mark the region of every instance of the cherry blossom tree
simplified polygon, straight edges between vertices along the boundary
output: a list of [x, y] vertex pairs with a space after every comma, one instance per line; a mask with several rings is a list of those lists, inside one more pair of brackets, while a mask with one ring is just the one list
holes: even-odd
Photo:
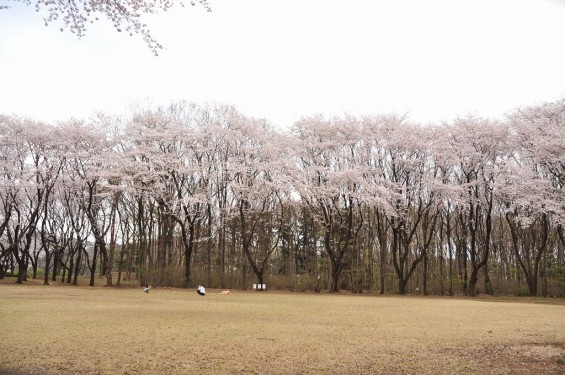
[[[449, 295], [455, 295], [454, 284], [454, 261], [463, 257], [466, 259], [466, 249], [458, 249], [455, 245], [454, 236], [454, 232], [457, 227], [459, 217], [457, 207], [457, 203], [460, 195], [456, 178], [457, 164], [457, 145], [452, 140], [452, 136], [456, 131], [451, 124], [441, 124], [430, 128], [431, 152], [436, 173], [436, 180], [432, 181], [435, 192], [439, 195], [441, 215], [440, 221], [438, 247], [440, 271], [441, 272], [443, 254], [447, 251], [448, 267], [448, 280], [449, 284], [448, 291]], [[442, 293], [443, 296], [443, 283], [441, 283]], [[440, 283], [444, 280], [440, 278]]]
[[357, 235], [363, 223], [361, 188], [362, 184], [362, 173], [350, 156], [356, 154], [356, 150], [359, 146], [359, 122], [351, 118], [326, 120], [320, 117], [302, 119], [294, 125], [293, 132], [296, 138], [296, 156], [302, 172], [295, 181], [294, 186], [302, 201], [308, 207], [316, 221], [322, 227], [324, 249], [331, 265], [331, 292], [339, 292], [341, 272], [349, 266], [356, 247]]
[[230, 184], [232, 192], [237, 202], [237, 219], [239, 220], [242, 249], [259, 283], [263, 285], [265, 272], [270, 257], [279, 245], [285, 220], [284, 215], [284, 203], [289, 193], [288, 173], [284, 162], [287, 150], [283, 147], [281, 142], [272, 143], [272, 139], [283, 139], [283, 134], [277, 134], [271, 126], [263, 120], [256, 119], [241, 118], [230, 127], [234, 146], [230, 160], [231, 169], [234, 177]]
[[[61, 187], [60, 181], [55, 188], [54, 193], [49, 196], [45, 203], [42, 214], [40, 231], [41, 239], [45, 255], [45, 267], [44, 284], [49, 286], [49, 271], [51, 266], [52, 272], [52, 281], [56, 281], [60, 267], [67, 267], [67, 264], [63, 260], [65, 252], [69, 249], [70, 241], [73, 237], [72, 217], [68, 213], [69, 204], [64, 204], [60, 194], [64, 191]], [[76, 267], [73, 271], [75, 276], [74, 284], [77, 285], [78, 275], [77, 269], [80, 268], [80, 258], [76, 263]]]
[[506, 208], [506, 217], [510, 230], [515, 257], [523, 273], [528, 287], [529, 295], [534, 296], [538, 295], [538, 281], [541, 262], [549, 247], [550, 229], [554, 225], [558, 228], [563, 225], [565, 217], [565, 206], [562, 199], [565, 180], [565, 115], [565, 100], [553, 103], [546, 103], [539, 106], [520, 108], [510, 115], [508, 120], [513, 132], [513, 155], [501, 190]]
[[[206, 187], [207, 202], [205, 204], [205, 228], [206, 234], [201, 239], [206, 242], [206, 251], [202, 258], [206, 261], [206, 280], [209, 286], [212, 281], [212, 270], [216, 268], [220, 286], [225, 287], [226, 266], [228, 262], [227, 257], [227, 248], [229, 224], [237, 216], [237, 212], [234, 195], [231, 189], [231, 184], [234, 180], [236, 171], [233, 167], [233, 151], [239, 141], [238, 134], [234, 129], [237, 124], [244, 123], [248, 120], [233, 106], [221, 105], [199, 105], [198, 114], [193, 120], [194, 124], [193, 141], [191, 154], [199, 160], [199, 164], [202, 168], [204, 178], [202, 182]], [[181, 102], [176, 105], [186, 105]], [[235, 249], [231, 251], [232, 255]]]
[[378, 247], [379, 266], [380, 276], [379, 274], [380, 293], [384, 295], [386, 288], [386, 275], [388, 271], [391, 248], [390, 234], [391, 224], [388, 218], [394, 215], [394, 209], [391, 203], [395, 199], [390, 195], [395, 193], [388, 188], [386, 169], [386, 163], [388, 150], [387, 145], [389, 139], [385, 135], [384, 129], [390, 129], [403, 122], [404, 118], [393, 115], [380, 115], [378, 116], [363, 116], [362, 121], [363, 145], [360, 156], [362, 161], [358, 164], [363, 165], [364, 195], [365, 205], [368, 212], [367, 216], [368, 236], [373, 236]]
[[3, 137], [5, 155], [3, 175], [4, 185], [2, 191], [4, 218], [2, 230], [5, 234], [6, 242], [0, 242], [3, 255], [8, 248], [18, 264], [18, 284], [26, 280], [32, 244], [35, 248], [36, 231], [45, 201], [53, 189], [58, 178], [62, 165], [61, 159], [57, 153], [60, 145], [55, 141], [58, 137], [48, 125], [24, 119], [3, 117], [0, 124]]
[[134, 115], [127, 131], [134, 145], [129, 154], [136, 162], [137, 166], [133, 179], [139, 188], [146, 192], [157, 204], [164, 221], [169, 220], [166, 228], [172, 237], [175, 226], [178, 226], [183, 247], [184, 274], [183, 281], [184, 286], [188, 287], [191, 280], [191, 260], [197, 244], [200, 240], [200, 228], [206, 213], [206, 208], [209, 202], [208, 186], [210, 166], [204, 156], [204, 150], [199, 143], [198, 124], [203, 121], [201, 108], [194, 105], [182, 103], [154, 111], [148, 111]]
[[[333, 293], [344, 288], [354, 292], [380, 287], [380, 292], [408, 293], [423, 285], [423, 292], [444, 294], [444, 283], [449, 280], [448, 294], [456, 294], [459, 280], [464, 294], [511, 292], [510, 286], [535, 294], [549, 295], [563, 267], [565, 243], [563, 192], [565, 156], [564, 101], [517, 109], [503, 122], [473, 117], [460, 118], [452, 122], [421, 127], [395, 115], [325, 117], [305, 117], [288, 132], [275, 131], [266, 121], [245, 116], [232, 106], [176, 103], [166, 108], [136, 110], [128, 116], [111, 118], [100, 115], [89, 124], [73, 121], [53, 126], [11, 116], [0, 116], [0, 278], [5, 271], [18, 272], [22, 283], [29, 269], [39, 268], [43, 257], [47, 271], [69, 283], [77, 283], [81, 269], [90, 268], [91, 286], [98, 268], [112, 286], [112, 266], [119, 257], [118, 271], [136, 269], [142, 282], [190, 287], [196, 279], [211, 286], [247, 288], [250, 274], [263, 284], [271, 277], [322, 276], [309, 285], [318, 289], [325, 283]], [[86, 251], [87, 238], [95, 238], [94, 252]]]
[[406, 122], [401, 118], [390, 117], [371, 124], [372, 132], [369, 139], [380, 139], [381, 149], [374, 147], [381, 156], [374, 158], [379, 160], [381, 178], [383, 182], [380, 191], [380, 197], [383, 201], [376, 201], [383, 211], [387, 212], [386, 217], [392, 231], [391, 248], [393, 264], [398, 280], [399, 294], [406, 294], [408, 282], [419, 264], [427, 257], [437, 222], [439, 212], [433, 182], [436, 177], [433, 171], [433, 165], [429, 148], [429, 137], [424, 129]]
[[[456, 150], [457, 167], [455, 171], [458, 180], [460, 212], [460, 245], [467, 249], [471, 265], [471, 274], [469, 279], [468, 292], [471, 296], [476, 296], [476, 287], [479, 277], [479, 271], [487, 266], [492, 246], [493, 217], [495, 206], [495, 190], [498, 179], [504, 167], [507, 144], [508, 131], [505, 125], [486, 119], [469, 117], [456, 120], [452, 140]], [[485, 271], [485, 287], [490, 293], [489, 273]]]
[[[109, 132], [97, 124], [88, 124], [80, 122], [69, 122], [64, 128], [69, 148], [66, 165], [65, 183], [73, 188], [73, 199], [67, 202], [72, 203], [77, 202], [81, 210], [76, 212], [77, 215], [86, 214], [90, 228], [90, 234], [95, 238], [95, 245], [91, 267], [91, 277], [90, 284], [94, 286], [94, 275], [98, 255], [102, 255], [102, 262], [101, 273], [107, 277], [107, 285], [112, 287], [112, 280], [111, 265], [113, 261], [108, 253], [108, 240], [107, 235], [111, 226], [111, 220], [115, 207], [113, 203], [117, 187], [112, 182], [119, 178], [121, 172], [117, 167], [118, 160], [113, 150], [114, 144]], [[82, 230], [76, 233], [77, 239], [82, 237]], [[74, 212], [73, 208], [69, 207], [70, 212]], [[82, 228], [81, 224], [75, 228]]]
[[[534, 188], [540, 197], [540, 192], [544, 192], [541, 197], [544, 202], [538, 202], [542, 209], [548, 210], [561, 225], [565, 225], [565, 204], [563, 200], [563, 190], [565, 186], [565, 142], [563, 141], [565, 133], [565, 99], [555, 102], [547, 103], [537, 106], [520, 108], [510, 115], [508, 120], [514, 129], [519, 156], [525, 163], [530, 162], [535, 174], [529, 176], [528, 181], [542, 183], [543, 185]], [[543, 180], [551, 182], [547, 185]]]
[[[61, 30], [68, 29], [80, 38], [87, 34], [87, 25], [99, 20], [99, 17], [105, 17], [111, 21], [116, 31], [129, 33], [129, 35], [140, 34], [144, 41], [156, 55], [162, 46], [157, 40], [153, 38], [148, 27], [142, 20], [142, 16], [167, 11], [177, 3], [184, 6], [183, 1], [163, 0], [148, 0], [144, 1], [136, 0], [105, 1], [97, 0], [75, 0], [71, 1], [63, 0], [11, 0], [34, 6], [37, 12], [46, 13], [44, 19], [45, 25], [58, 21], [62, 22]], [[207, 0], [192, 0], [188, 3], [192, 5], [201, 4], [206, 10], [212, 11]], [[1, 5], [0, 10], [10, 8], [6, 5]]]

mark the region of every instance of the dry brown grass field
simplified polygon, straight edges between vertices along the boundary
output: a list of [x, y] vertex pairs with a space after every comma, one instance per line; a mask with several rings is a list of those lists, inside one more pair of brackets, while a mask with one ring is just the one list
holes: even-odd
[[32, 282], [25, 285], [14, 285], [12, 279], [0, 280], [0, 373], [5, 374], [485, 374], [565, 374], [565, 305], [564, 300], [431, 298], [340, 294], [318, 294], [240, 291], [234, 290], [228, 296], [211, 289], [204, 298], [192, 290], [154, 288], [147, 295], [139, 288], [74, 287], [61, 285], [45, 286]]

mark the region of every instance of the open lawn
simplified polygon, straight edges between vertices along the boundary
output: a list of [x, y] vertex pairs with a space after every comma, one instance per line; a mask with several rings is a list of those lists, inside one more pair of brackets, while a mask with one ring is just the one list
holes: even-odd
[[194, 290], [156, 288], [146, 294], [139, 288], [120, 288], [25, 285], [16, 285], [4, 280], [0, 282], [0, 373], [19, 374], [365, 374], [565, 374], [565, 305], [563, 300], [521, 299], [498, 300], [494, 299], [431, 298], [337, 294], [296, 294], [276, 292], [233, 291], [227, 296], [210, 289], [205, 297], [198, 296]]

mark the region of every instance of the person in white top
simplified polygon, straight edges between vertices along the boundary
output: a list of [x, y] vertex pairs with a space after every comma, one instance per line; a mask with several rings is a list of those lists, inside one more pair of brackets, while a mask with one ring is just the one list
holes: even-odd
[[197, 292], [200, 296], [204, 296], [206, 292], [204, 287], [201, 285], [199, 285], [197, 291]]

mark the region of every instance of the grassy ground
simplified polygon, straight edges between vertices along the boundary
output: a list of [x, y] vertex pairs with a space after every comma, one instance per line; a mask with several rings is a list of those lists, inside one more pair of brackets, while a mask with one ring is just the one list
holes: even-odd
[[194, 290], [152, 289], [147, 295], [139, 288], [120, 288], [25, 285], [16, 285], [11, 280], [0, 282], [0, 373], [30, 374], [363, 374], [564, 374], [565, 365], [559, 363], [565, 359], [565, 305], [561, 299], [552, 303], [539, 299], [499, 301], [495, 299], [471, 300], [467, 299], [313, 294], [296, 294], [273, 292], [232, 291], [231, 295], [222, 295], [211, 289], [205, 297], [198, 296]]

